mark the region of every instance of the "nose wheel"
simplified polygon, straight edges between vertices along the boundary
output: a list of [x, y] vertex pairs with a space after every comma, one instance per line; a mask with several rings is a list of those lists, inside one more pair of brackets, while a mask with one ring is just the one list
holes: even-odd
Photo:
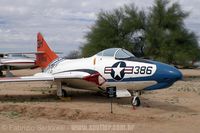
[[133, 107], [137, 107], [141, 105], [141, 102], [139, 96], [143, 93], [140, 91], [133, 91], [132, 94], [133, 98], [132, 96], [131, 103]]
[[4, 76], [3, 75], [3, 72], [1, 70], [0, 72], [0, 77]]
[[67, 97], [67, 93], [66, 90], [62, 89], [62, 96], [60, 97]]
[[137, 107], [141, 105], [141, 104], [140, 100], [138, 96], [134, 96], [132, 99], [131, 103], [133, 104], [131, 105]]

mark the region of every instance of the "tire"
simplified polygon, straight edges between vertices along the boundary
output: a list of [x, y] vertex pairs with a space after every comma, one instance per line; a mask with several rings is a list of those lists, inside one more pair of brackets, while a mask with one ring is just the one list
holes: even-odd
[[133, 106], [139, 107], [141, 104], [139, 97], [133, 97], [131, 102]]
[[4, 76], [3, 75], [3, 72], [1, 70], [0, 72], [0, 77]]
[[62, 97], [67, 97], [67, 93], [66, 90], [62, 89]]

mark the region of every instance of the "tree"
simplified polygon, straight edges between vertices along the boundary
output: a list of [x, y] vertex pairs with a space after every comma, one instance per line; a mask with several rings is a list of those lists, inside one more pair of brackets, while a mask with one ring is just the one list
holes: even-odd
[[82, 56], [80, 56], [80, 51], [75, 50], [73, 51], [72, 51], [67, 55], [63, 58], [70, 59], [76, 59]]
[[168, 0], [155, 0], [153, 5], [147, 13], [143, 11], [138, 10], [133, 4], [124, 6], [118, 9], [109, 12], [101, 11], [98, 15], [98, 17], [96, 22], [91, 29], [91, 30], [86, 36], [87, 42], [82, 48], [82, 56], [90, 56], [104, 49], [112, 47], [119, 47], [124, 48], [130, 51], [137, 56], [144, 56], [156, 60], [171, 64], [188, 66], [196, 61], [200, 59], [200, 51], [198, 45], [197, 36], [192, 32], [187, 29], [184, 24], [184, 19], [190, 14], [183, 11], [180, 5], [176, 2], [173, 3]]
[[178, 3], [174, 3], [170, 4], [168, 0], [156, 0], [154, 5], [150, 10], [147, 21], [146, 36], [145, 40], [146, 42], [145, 51], [145, 55], [154, 59], [162, 61], [168, 63], [174, 64], [189, 65], [190, 61], [194, 61], [198, 59], [199, 59], [199, 55], [200, 51], [199, 51], [197, 38], [195, 34], [194, 33], [187, 30], [184, 24], [184, 20], [189, 14], [183, 11]]
[[125, 7], [118, 9], [113, 10], [115, 11], [107, 12], [101, 11], [98, 15], [97, 21], [96, 22], [94, 26], [92, 27], [90, 32], [86, 35], [87, 41], [87, 42], [82, 48], [82, 55], [85, 56], [90, 56], [104, 49], [114, 47], [121, 47], [136, 53], [141, 50], [140, 42], [139, 44], [138, 41], [139, 35], [138, 37], [139, 31], [141, 34], [144, 29], [145, 21], [145, 15], [143, 11], [138, 11], [138, 10], [133, 4], [129, 6], [123, 6]]

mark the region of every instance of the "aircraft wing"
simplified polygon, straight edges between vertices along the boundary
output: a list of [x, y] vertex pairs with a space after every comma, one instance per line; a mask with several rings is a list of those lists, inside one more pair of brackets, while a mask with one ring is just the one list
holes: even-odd
[[43, 73], [38, 73], [32, 76], [18, 77], [4, 78], [0, 78], [0, 83], [9, 82], [25, 82], [42, 81], [54, 81], [56, 82], [63, 81], [67, 82], [73, 86], [73, 85], [89, 83], [94, 85], [97, 86], [98, 86], [104, 83], [105, 81], [105, 79], [98, 73], [91, 74], [72, 72], [66, 72], [66, 73], [51, 75], [53, 74]]
[[7, 82], [25, 82], [40, 81], [54, 81], [54, 77], [52, 75], [48, 74], [39, 73], [37, 74], [36, 74], [32, 76], [17, 77], [13, 77], [9, 78], [9, 77], [4, 78], [0, 78], [0, 83]]

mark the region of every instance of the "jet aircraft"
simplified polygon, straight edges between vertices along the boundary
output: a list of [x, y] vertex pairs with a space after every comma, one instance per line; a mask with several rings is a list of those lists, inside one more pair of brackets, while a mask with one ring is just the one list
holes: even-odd
[[2, 71], [6, 70], [6, 76], [9, 77], [13, 76], [11, 72], [9, 71], [11, 70], [15, 70], [31, 68], [37, 67], [35, 65], [35, 58], [30, 58], [32, 57], [27, 56], [27, 54], [34, 54], [36, 53], [32, 53], [28, 52], [30, 53], [1, 53], [0, 56], [0, 76], [3, 76], [3, 72]]
[[140, 100], [139, 96], [141, 93], [141, 91], [145, 91], [156, 90], [166, 88], [172, 85], [177, 81], [182, 79], [182, 74], [179, 70], [174, 67], [160, 62], [137, 58], [133, 54], [126, 50], [121, 48], [114, 48], [106, 49], [89, 58], [73, 59], [72, 60], [60, 58], [49, 48], [41, 33], [38, 33], [37, 38], [37, 51], [39, 52], [43, 51], [45, 54], [36, 54], [36, 64], [45, 70], [41, 73], [37, 73], [32, 76], [9, 78], [1, 78], [0, 82], [19, 82], [42, 81], [50, 81], [57, 85], [57, 95], [61, 97], [66, 95], [67, 91], [62, 87], [66, 86], [69, 87], [96, 91], [101, 90], [106, 91], [107, 88], [112, 87], [116, 87], [116, 97], [132, 97], [131, 102], [133, 106], [140, 106]]

